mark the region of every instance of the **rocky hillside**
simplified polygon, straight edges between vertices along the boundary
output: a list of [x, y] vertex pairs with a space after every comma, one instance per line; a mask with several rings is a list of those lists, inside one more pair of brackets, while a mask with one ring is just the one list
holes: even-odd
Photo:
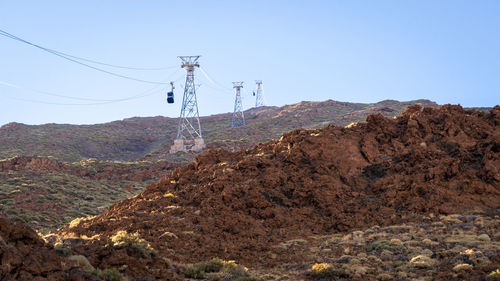
[[[214, 150], [197, 157], [193, 163], [177, 169], [165, 179], [149, 187], [138, 195], [113, 205], [103, 214], [73, 223], [59, 233], [59, 239], [78, 254], [86, 255], [92, 264], [101, 268], [119, 268], [123, 275], [161, 280], [169, 277], [168, 261], [193, 263], [218, 257], [227, 260], [233, 260], [262, 272], [269, 272], [280, 267], [295, 279], [409, 280], [409, 276], [430, 278], [436, 280], [482, 280], [499, 266], [500, 242], [498, 219], [500, 204], [500, 107], [496, 106], [489, 114], [448, 105], [435, 109], [413, 106], [397, 118], [386, 118], [379, 114], [369, 116], [366, 122], [344, 127], [328, 126], [321, 129], [297, 130], [284, 134], [282, 138], [236, 152]], [[219, 267], [199, 264], [181, 271], [185, 277], [205, 278], [203, 274], [219, 271], [226, 264], [221, 262]]]
[[[78, 125], [48, 124], [36, 126], [12, 123], [0, 127], [0, 159], [18, 156], [52, 156], [58, 159], [71, 162], [95, 158], [101, 160], [132, 161], [143, 159], [166, 159], [177, 162], [186, 163], [193, 158], [188, 155], [169, 156], [168, 151], [176, 134], [177, 118], [157, 117], [133, 118], [98, 125]], [[289, 106], [256, 108], [245, 111], [247, 126], [236, 128], [230, 128], [232, 114], [220, 114], [201, 118], [204, 137], [209, 148], [222, 148], [231, 149], [248, 148], [260, 142], [264, 142], [274, 138], [278, 138], [285, 132], [299, 128], [319, 128], [330, 124], [343, 126], [355, 121], [362, 121], [371, 113], [381, 113], [385, 116], [398, 116], [408, 105], [419, 104], [426, 107], [436, 107], [436, 104], [427, 100], [419, 100], [407, 102], [385, 101], [373, 104], [362, 104], [339, 102], [329, 100], [324, 102], [303, 102]]]
[[127, 197], [133, 196], [145, 188], [149, 184], [157, 181], [174, 169], [176, 165], [166, 161], [119, 162], [90, 159], [83, 161], [71, 163], [63, 162], [52, 158], [23, 156], [0, 160], [0, 217], [7, 217], [21, 221], [42, 232], [47, 232], [63, 225], [79, 217], [93, 215], [103, 212], [109, 205]]
[[51, 245], [45, 243], [38, 235], [35, 231], [18, 222], [13, 222], [0, 217], [0, 257], [1, 261], [0, 268], [0, 276], [1, 280], [49, 280], [54, 281], [77, 280], [85, 281], [88, 280], [95, 280], [92, 275], [84, 270], [76, 261], [72, 261], [61, 256], [55, 251]]
[[[23, 155], [0, 160], [0, 216], [21, 220], [37, 230], [44, 232], [50, 231], [78, 217], [99, 214], [111, 204], [142, 191], [147, 185], [160, 179], [181, 163], [187, 163], [195, 157], [196, 153], [179, 153], [175, 155], [169, 155], [168, 150], [175, 133], [176, 120], [162, 117], [134, 118], [104, 124], [79, 126], [50, 124], [38, 126], [11, 123], [0, 128], [0, 156]], [[231, 114], [216, 115], [202, 118], [204, 132], [209, 148], [222, 148], [233, 150], [249, 147], [260, 142], [279, 138], [283, 132], [298, 128], [317, 128], [331, 123], [343, 125], [362, 120], [370, 113], [380, 113], [386, 116], [393, 116], [398, 114], [411, 104], [421, 104], [434, 107], [434, 103], [424, 100], [408, 102], [386, 101], [374, 104], [356, 104], [331, 101], [319, 102], [303, 102], [293, 105], [281, 107], [262, 107], [246, 111], [247, 126], [236, 128], [228, 128], [231, 118]], [[138, 159], [142, 159], [129, 162], [107, 159]]]

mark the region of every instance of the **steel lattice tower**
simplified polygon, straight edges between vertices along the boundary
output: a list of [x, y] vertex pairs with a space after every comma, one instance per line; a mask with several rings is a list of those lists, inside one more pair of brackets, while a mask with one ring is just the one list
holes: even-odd
[[181, 111], [178, 122], [177, 138], [174, 140], [174, 144], [170, 149], [170, 153], [174, 153], [178, 151], [195, 151], [200, 150], [206, 147], [202, 135], [196, 95], [196, 87], [194, 83], [194, 71], [195, 67], [199, 67], [198, 60], [200, 56], [181, 56], [179, 57], [182, 61], [182, 68], [185, 68], [187, 72], [182, 105]]
[[235, 102], [233, 115], [232, 122], [232, 127], [236, 127], [245, 125], [245, 121], [244, 117], [242, 104], [241, 99], [241, 93], [240, 91], [243, 86], [243, 82], [233, 82], [233, 87], [235, 90]]
[[262, 86], [262, 82], [261, 80], [257, 80], [255, 81], [256, 85], [256, 90], [255, 94], [256, 98], [256, 102], [255, 107], [257, 107], [264, 106], [263, 93]]

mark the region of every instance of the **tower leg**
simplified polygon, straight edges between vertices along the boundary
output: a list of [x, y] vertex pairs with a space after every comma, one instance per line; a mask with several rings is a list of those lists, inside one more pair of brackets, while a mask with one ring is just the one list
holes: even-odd
[[203, 138], [193, 139], [195, 140], [176, 139], [175, 138], [174, 143], [170, 148], [169, 154], [170, 153], [172, 154], [180, 151], [184, 152], [193, 151], [198, 151], [202, 150], [207, 147], [206, 146], [206, 145]]

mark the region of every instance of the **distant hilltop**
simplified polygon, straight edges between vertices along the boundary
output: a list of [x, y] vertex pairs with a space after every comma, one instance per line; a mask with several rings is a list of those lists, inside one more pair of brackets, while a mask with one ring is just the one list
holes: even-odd
[[[192, 159], [193, 155], [168, 155], [168, 149], [177, 134], [177, 118], [157, 117], [135, 117], [107, 123], [91, 125], [48, 124], [40, 125], [28, 125], [17, 123], [10, 123], [0, 127], [0, 159], [18, 156], [52, 156], [58, 159], [71, 162], [94, 158], [102, 160], [120, 160], [127, 161], [145, 159], [166, 159], [183, 162]], [[319, 102], [306, 101], [281, 107], [267, 106], [249, 109], [244, 112], [247, 125], [236, 128], [231, 128], [232, 113], [227, 113], [201, 117], [203, 136], [209, 149], [222, 148], [233, 150], [250, 147], [258, 143], [278, 138], [285, 132], [300, 128], [319, 128], [330, 124], [340, 126], [345, 126], [353, 122], [364, 121], [369, 114], [380, 113], [386, 117], [398, 116], [409, 106], [417, 104], [423, 107], [438, 107], [437, 103], [423, 99], [403, 102], [392, 100], [386, 100], [376, 103], [353, 103], [330, 100]]]

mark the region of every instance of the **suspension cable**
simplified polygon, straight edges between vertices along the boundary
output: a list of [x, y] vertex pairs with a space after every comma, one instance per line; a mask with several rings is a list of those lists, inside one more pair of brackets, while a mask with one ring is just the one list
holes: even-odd
[[2, 30], [0, 30], [0, 35], [10, 38], [15, 40], [32, 46], [67, 60], [75, 63], [92, 69], [98, 71], [114, 76], [135, 81], [140, 82], [152, 84], [169, 84], [167, 83], [153, 81], [150, 81], [132, 77], [116, 73], [103, 69], [87, 64], [77, 60], [75, 56], [68, 56], [60, 52], [46, 48], [28, 41], [13, 35]]

